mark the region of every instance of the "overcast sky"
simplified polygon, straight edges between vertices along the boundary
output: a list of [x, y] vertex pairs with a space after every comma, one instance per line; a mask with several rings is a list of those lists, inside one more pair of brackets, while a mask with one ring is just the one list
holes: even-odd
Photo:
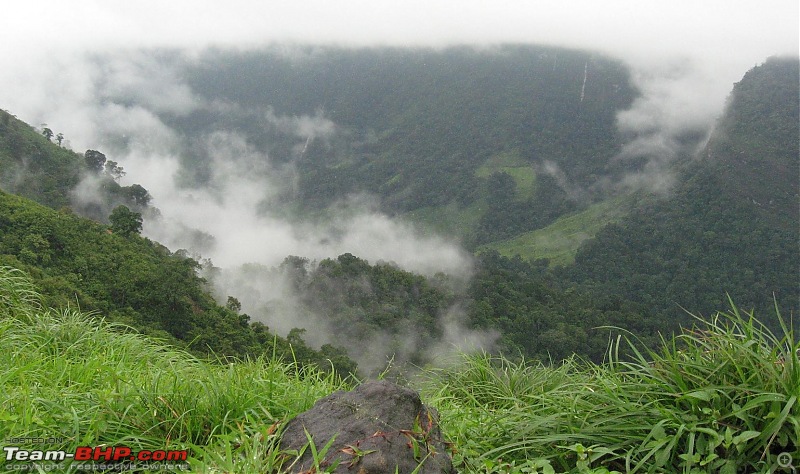
[[[36, 87], [30, 79], [49, 64], [82, 52], [110, 53], [116, 50], [141, 47], [173, 47], [196, 51], [209, 46], [251, 48], [274, 42], [318, 43], [360, 46], [375, 45], [442, 46], [452, 44], [487, 44], [507, 42], [537, 43], [596, 49], [641, 66], [685, 59], [700, 64], [720, 82], [715, 95], [719, 96], [748, 69], [774, 54], [798, 56], [798, 1], [790, 0], [739, 1], [735, 0], [694, 1], [591, 0], [555, 1], [377, 1], [258, 1], [250, 0], [204, 1], [148, 0], [135, 2], [115, 0], [28, 1], [4, 1], [0, 23], [0, 106], [27, 120], [41, 120], [42, 104], [32, 105], [42, 93], [21, 86]], [[77, 73], [60, 63], [64, 77]]]
[[798, 2], [790, 0], [741, 1], [737, 0], [693, 1], [592, 0], [566, 1], [385, 1], [269, 1], [235, 0], [220, 1], [148, 0], [135, 2], [114, 0], [31, 1], [3, 1], [2, 49], [19, 48], [41, 50], [78, 47], [86, 49], [143, 46], [203, 47], [209, 45], [251, 46], [271, 41], [336, 42], [347, 44], [433, 45], [446, 43], [537, 42], [596, 48], [628, 54], [648, 55], [670, 53], [732, 57], [755, 60], [774, 53], [796, 53], [798, 48]]

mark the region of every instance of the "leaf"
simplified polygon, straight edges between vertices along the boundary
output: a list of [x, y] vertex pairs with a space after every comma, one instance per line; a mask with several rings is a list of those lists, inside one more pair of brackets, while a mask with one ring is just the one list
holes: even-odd
[[757, 431], [745, 431], [734, 437], [732, 440], [734, 445], [742, 444], [754, 438], [758, 437], [761, 433]]
[[666, 433], [662, 425], [663, 424], [658, 424], [653, 427], [653, 428], [650, 433], [650, 436], [656, 440], [662, 440], [666, 438]]
[[683, 398], [688, 397], [694, 398], [705, 401], [710, 401], [714, 394], [714, 390], [697, 390], [699, 391], [690, 392], [685, 394]]
[[719, 473], [722, 474], [736, 474], [737, 472], [737, 466], [735, 462], [731, 460], [729, 460], [721, 467]]

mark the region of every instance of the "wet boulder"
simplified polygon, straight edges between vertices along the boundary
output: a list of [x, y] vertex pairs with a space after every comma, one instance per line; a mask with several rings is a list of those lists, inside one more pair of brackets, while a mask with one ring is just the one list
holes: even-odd
[[292, 468], [292, 472], [312, 472], [315, 462], [309, 437], [318, 453], [316, 461], [322, 471], [335, 467], [334, 473], [372, 474], [411, 473], [415, 471], [421, 474], [455, 473], [447, 444], [443, 439], [438, 422], [438, 412], [424, 405], [416, 391], [385, 381], [374, 381], [363, 384], [349, 392], [337, 392], [317, 401], [314, 407], [296, 417], [288, 423], [281, 439], [281, 449], [305, 451]]

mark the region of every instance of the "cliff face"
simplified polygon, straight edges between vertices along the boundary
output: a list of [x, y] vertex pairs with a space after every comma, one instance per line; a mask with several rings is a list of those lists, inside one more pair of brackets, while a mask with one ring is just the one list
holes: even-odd
[[770, 58], [765, 63], [750, 70], [741, 81], [735, 84], [724, 114], [720, 119], [707, 148], [708, 165], [711, 171], [719, 174], [719, 182], [725, 183], [720, 189], [753, 206], [757, 212], [774, 224], [782, 226], [793, 226], [796, 230], [800, 209], [798, 205], [800, 172], [800, 107], [798, 101], [800, 94], [800, 60], [784, 58]]

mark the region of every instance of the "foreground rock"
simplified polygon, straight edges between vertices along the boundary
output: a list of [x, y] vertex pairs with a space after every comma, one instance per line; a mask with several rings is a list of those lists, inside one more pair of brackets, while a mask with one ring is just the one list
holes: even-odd
[[[312, 437], [316, 449], [319, 453], [330, 440], [335, 439], [323, 457], [319, 455], [320, 471], [336, 465], [335, 473], [379, 474], [410, 473], [420, 466], [419, 474], [454, 473], [450, 454], [440, 432], [436, 410], [423, 406], [419, 395], [414, 391], [385, 381], [367, 382], [350, 392], [337, 392], [318, 401], [313, 408], [299, 415], [289, 422], [282, 437], [281, 446], [283, 450], [300, 450], [309, 444], [306, 432]], [[291, 470], [296, 473], [309, 471], [314, 465], [311, 449], [306, 447], [305, 452]]]

